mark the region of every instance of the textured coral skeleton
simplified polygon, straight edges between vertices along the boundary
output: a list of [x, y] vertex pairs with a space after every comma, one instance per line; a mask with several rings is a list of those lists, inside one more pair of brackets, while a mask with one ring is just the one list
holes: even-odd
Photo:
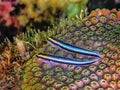
[[[87, 49], [91, 49], [96, 50], [100, 52], [102, 58], [101, 62], [98, 62], [91, 65], [85, 66], [77, 67], [73, 65], [59, 64], [47, 64], [43, 62], [41, 62], [37, 59], [36, 55], [31, 58], [26, 64], [26, 67], [24, 73], [22, 87], [23, 90], [116, 90], [120, 89], [120, 37], [120, 11], [117, 11], [114, 9], [110, 11], [106, 9], [105, 9], [100, 10], [98, 9], [94, 11], [87, 17], [86, 17], [82, 20], [79, 18], [73, 20], [72, 24], [71, 25], [69, 21], [68, 24], [62, 23], [60, 27], [55, 27], [56, 33], [50, 36], [54, 36], [54, 37], [66, 42], [66, 43], [73, 44], [79, 47], [80, 46]], [[54, 54], [60, 56], [77, 58], [81, 58], [80, 59], [84, 57], [84, 55], [80, 55], [63, 51], [62, 51], [51, 46], [43, 41], [43, 44], [37, 52], [38, 53], [48, 53]]]

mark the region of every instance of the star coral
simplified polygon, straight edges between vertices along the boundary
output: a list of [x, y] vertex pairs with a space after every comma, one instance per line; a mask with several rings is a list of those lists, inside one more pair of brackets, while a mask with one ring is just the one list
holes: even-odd
[[[37, 59], [36, 55], [35, 55], [26, 63], [26, 67], [24, 73], [22, 85], [22, 89], [25, 90], [57, 90], [55, 89], [62, 90], [92, 90], [108, 90], [108, 89], [112, 90], [116, 90], [120, 89], [120, 76], [119, 78], [120, 72], [120, 68], [119, 64], [120, 58], [120, 11], [116, 11], [115, 9], [111, 10], [112, 11], [105, 9], [96, 9], [96, 10], [92, 12], [89, 16], [85, 17], [82, 21], [79, 17], [73, 20], [74, 21], [68, 20], [61, 22], [59, 26], [54, 28], [55, 29], [53, 34], [49, 33], [46, 35], [52, 36], [66, 42], [70, 44], [73, 44], [79, 47], [80, 46], [85, 48], [99, 51], [102, 59], [101, 62], [98, 62], [91, 65], [85, 66], [78, 66], [62, 64], [57, 64], [52, 62], [48, 64], [49, 63], [43, 63]], [[47, 36], [44, 36], [41, 46], [38, 43], [39, 49], [40, 50], [34, 50], [34, 52], [39, 54], [39, 52], [48, 53], [54, 54], [59, 56], [70, 57], [79, 58], [84, 57], [84, 56], [66, 52], [58, 49], [56, 49], [49, 45], [45, 42]]]

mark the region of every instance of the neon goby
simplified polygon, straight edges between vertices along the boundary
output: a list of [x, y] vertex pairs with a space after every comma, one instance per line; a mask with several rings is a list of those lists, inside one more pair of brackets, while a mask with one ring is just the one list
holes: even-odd
[[48, 43], [52, 44], [54, 47], [59, 47], [68, 51], [80, 54], [88, 55], [93, 56], [100, 57], [100, 54], [97, 52], [95, 52], [85, 49], [75, 46], [68, 44], [57, 39], [50, 37], [47, 39]]
[[38, 59], [40, 60], [44, 60], [51, 61], [64, 64], [78, 65], [88, 65], [100, 60], [100, 58], [98, 58], [98, 57], [88, 61], [86, 61], [75, 59], [68, 58], [57, 56], [46, 54], [41, 53], [37, 55]]

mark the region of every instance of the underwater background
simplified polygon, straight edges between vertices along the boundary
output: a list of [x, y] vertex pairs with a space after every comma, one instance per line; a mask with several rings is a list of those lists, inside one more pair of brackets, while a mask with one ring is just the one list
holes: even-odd
[[[63, 0], [45, 0], [31, 0], [27, 1], [23, 0], [1, 0], [0, 3], [0, 90], [119, 90], [120, 88], [120, 12], [119, 8], [120, 0], [104, 0]], [[100, 58], [94, 62], [89, 64], [81, 65], [81, 63], [90, 61], [95, 60], [95, 56]], [[75, 65], [71, 63], [77, 60], [80, 62], [80, 65]], [[79, 50], [86, 50], [81, 53], [76, 53], [74, 47], [77, 47], [77, 52], [82, 52]], [[47, 42], [52, 42], [52, 45]], [[96, 53], [98, 55], [91, 55]], [[87, 50], [92, 52], [86, 52]], [[56, 59], [56, 62], [52, 61]], [[88, 53], [90, 53], [91, 57]], [[69, 61], [68, 63], [67, 58]], [[65, 49], [68, 48], [68, 50]]]

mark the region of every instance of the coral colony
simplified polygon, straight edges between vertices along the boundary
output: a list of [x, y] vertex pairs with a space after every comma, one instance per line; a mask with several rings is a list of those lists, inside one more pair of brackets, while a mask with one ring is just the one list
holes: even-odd
[[[102, 8], [104, 5], [110, 9], [111, 9], [114, 4], [110, 6], [107, 2], [110, 2], [111, 5], [113, 3], [109, 0], [105, 0], [105, 2], [101, 2], [100, 0], [94, 2], [90, 2], [94, 0], [89, 0], [88, 6], [88, 10], [85, 9], [87, 4], [88, 0], [63, 0], [45, 0], [0, 0], [0, 90], [120, 90], [120, 11], [118, 8], [110, 10], [106, 9], [97, 9], [92, 11], [91, 10], [93, 6], [94, 10], [96, 6]], [[120, 2], [115, 0], [118, 4]], [[88, 15], [88, 12], [92, 12]], [[91, 4], [95, 3], [97, 4]]]
[[[120, 11], [116, 11], [115, 9], [111, 10], [112, 11], [105, 9], [96, 9], [95, 11], [91, 12], [91, 14], [81, 20], [80, 18], [74, 18], [73, 20], [69, 20], [61, 21], [60, 25], [54, 27], [54, 31], [48, 31], [46, 35], [43, 35], [44, 39], [41, 38], [42, 42], [41, 41], [41, 46], [38, 45], [32, 41], [30, 41], [34, 43], [30, 46], [34, 48], [34, 52], [35, 54], [29, 59], [25, 65], [25, 69], [23, 75], [22, 90], [119, 90], [120, 88], [120, 34]], [[27, 41], [27, 40], [23, 34], [24, 39], [22, 39]], [[37, 51], [36, 47], [39, 46], [38, 50]], [[35, 38], [33, 34], [33, 38], [35, 41]], [[81, 65], [76, 65], [76, 63], [78, 63]], [[41, 35], [43, 34], [39, 34], [39, 38]], [[86, 65], [82, 65], [83, 62]], [[35, 47], [31, 46], [34, 45]], [[46, 41], [47, 39], [48, 43]]]

